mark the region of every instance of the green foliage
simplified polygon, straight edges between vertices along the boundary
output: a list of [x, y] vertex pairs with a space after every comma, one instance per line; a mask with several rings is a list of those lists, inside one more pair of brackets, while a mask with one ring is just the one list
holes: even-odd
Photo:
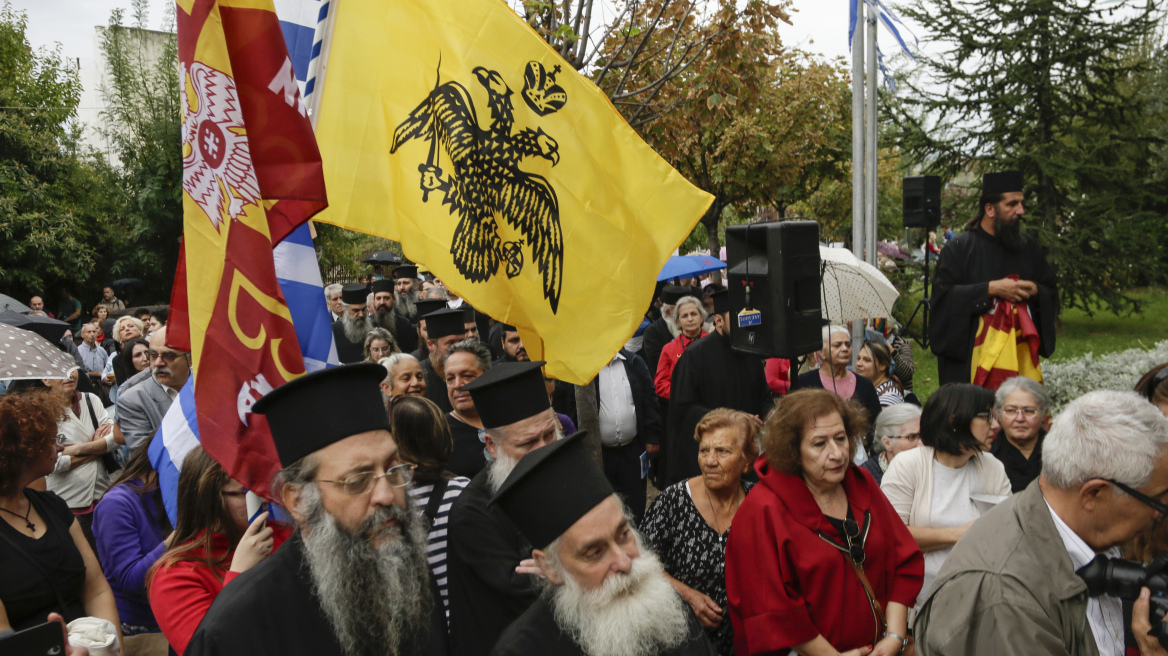
[[372, 268], [361, 261], [374, 251], [386, 251], [402, 255], [400, 243], [372, 235], [352, 231], [328, 224], [316, 222], [312, 224], [317, 232], [314, 242], [319, 254], [319, 263], [326, 284], [334, 282], [354, 282], [360, 276], [370, 273]]
[[[904, 79], [905, 93], [893, 110], [900, 147], [913, 164], [948, 178], [1010, 168], [1021, 169], [1026, 179], [1027, 229], [1049, 250], [1049, 259], [1059, 278], [1063, 305], [1089, 311], [1100, 306], [1117, 313], [1136, 306], [1135, 300], [1120, 290], [1165, 280], [1165, 217], [1168, 213], [1168, 179], [1154, 165], [1163, 161], [1165, 112], [1162, 64], [1158, 74], [1151, 44], [1162, 12], [1153, 2], [1088, 0], [1073, 3], [1056, 0], [915, 0], [903, 11], [933, 37], [936, 55], [920, 54], [923, 75]], [[976, 194], [970, 194], [971, 203], [958, 213], [971, 218], [976, 212]], [[1159, 79], [1158, 91], [1147, 91]]]
[[76, 293], [93, 277], [102, 243], [102, 217], [112, 209], [103, 169], [77, 154], [78, 129], [74, 123], [80, 91], [77, 73], [61, 55], [60, 46], [54, 52], [32, 51], [26, 36], [27, 17], [7, 3], [0, 10], [0, 244], [0, 290], [25, 301], [31, 294], [44, 294], [48, 288], [69, 287]]
[[133, 0], [132, 5], [136, 25], [132, 28], [123, 25], [124, 15], [121, 9], [113, 11], [101, 45], [109, 66], [110, 84], [101, 89], [108, 107], [103, 114], [107, 127], [102, 133], [112, 145], [118, 164], [116, 175], [120, 206], [110, 267], [113, 277], [133, 276], [143, 279], [147, 285], [145, 297], [164, 302], [169, 299], [182, 231], [182, 153], [180, 93], [176, 36], [172, 34], [145, 31], [147, 0]]

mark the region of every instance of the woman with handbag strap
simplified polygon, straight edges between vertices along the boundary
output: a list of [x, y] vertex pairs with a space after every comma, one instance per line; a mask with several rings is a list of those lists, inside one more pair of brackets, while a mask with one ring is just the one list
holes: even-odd
[[9, 629], [22, 630], [45, 622], [50, 613], [59, 613], [67, 622], [87, 615], [107, 620], [116, 627], [120, 625], [114, 597], [95, 556], [70, 509], [56, 493], [33, 490], [31, 485], [54, 470], [60, 449], [56, 443], [58, 420], [62, 410], [61, 398], [47, 391], [34, 391], [0, 397], [0, 519], [0, 615], [0, 631]]

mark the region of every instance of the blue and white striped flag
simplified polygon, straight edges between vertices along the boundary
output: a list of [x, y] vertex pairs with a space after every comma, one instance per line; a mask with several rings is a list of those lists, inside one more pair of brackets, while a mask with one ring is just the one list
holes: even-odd
[[283, 32], [302, 99], [306, 106], [310, 106], [310, 97], [315, 89], [315, 83], [318, 61], [321, 54], [325, 23], [330, 6], [329, 0], [274, 0], [275, 9]]
[[[866, 5], [877, 7], [879, 20], [898, 42], [903, 50], [915, 61], [915, 56], [902, 36], [898, 27], [903, 28], [913, 40], [915, 45], [919, 47], [919, 40], [908, 28], [894, 11], [885, 4], [884, 0], [863, 0]], [[851, 45], [858, 18], [857, 13], [857, 0], [849, 0], [849, 30], [848, 35], [849, 43]]]

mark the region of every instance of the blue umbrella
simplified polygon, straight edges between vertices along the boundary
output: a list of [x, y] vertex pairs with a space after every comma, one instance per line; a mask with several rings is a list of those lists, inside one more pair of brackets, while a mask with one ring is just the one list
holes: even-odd
[[715, 257], [704, 255], [691, 255], [687, 256], [671, 256], [657, 277], [657, 281], [663, 281], [675, 278], [690, 278], [726, 268], [727, 264]]

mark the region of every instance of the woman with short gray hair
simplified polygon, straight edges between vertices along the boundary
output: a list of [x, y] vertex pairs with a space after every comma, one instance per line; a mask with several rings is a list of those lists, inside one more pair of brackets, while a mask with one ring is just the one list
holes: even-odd
[[920, 446], [920, 420], [923, 410], [914, 404], [902, 403], [883, 409], [875, 424], [873, 446], [873, 455], [860, 466], [869, 472], [879, 485], [882, 481], [884, 473], [897, 454]]
[[831, 325], [823, 327], [823, 349], [819, 354], [821, 365], [817, 371], [810, 371], [798, 376], [796, 388], [803, 389], [824, 389], [847, 401], [854, 401], [866, 410], [869, 425], [875, 422], [880, 414], [882, 407], [875, 386], [866, 378], [847, 369], [851, 362], [851, 335], [847, 327], [840, 325]]
[[1026, 488], [1042, 471], [1042, 446], [1048, 425], [1049, 395], [1042, 385], [1026, 377], [1017, 376], [1004, 381], [995, 394], [994, 413], [1001, 427], [989, 450], [1004, 466], [1011, 485], [1012, 493], [1017, 493]]

